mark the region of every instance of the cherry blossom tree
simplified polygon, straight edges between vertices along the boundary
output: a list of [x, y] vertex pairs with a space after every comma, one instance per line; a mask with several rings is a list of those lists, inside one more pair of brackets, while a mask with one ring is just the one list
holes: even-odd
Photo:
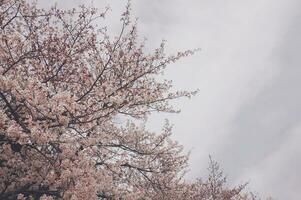
[[[121, 17], [121, 31], [115, 38], [110, 36], [104, 23], [107, 10], [101, 11], [81, 5], [78, 9], [62, 10], [56, 7], [46, 10], [37, 7], [36, 3], [29, 3], [24, 0], [0, 0], [0, 160], [0, 199], [40, 199], [44, 200], [57, 199], [176, 199], [221, 199], [213, 188], [221, 185], [211, 185], [212, 178], [207, 182], [186, 183], [183, 178], [187, 165], [188, 156], [182, 152], [182, 146], [170, 139], [171, 127], [166, 121], [161, 133], [152, 133], [136, 123], [136, 119], [145, 121], [152, 112], [178, 112], [168, 103], [173, 99], [193, 96], [195, 92], [180, 91], [171, 92], [172, 84], [169, 80], [161, 80], [157, 78], [164, 70], [166, 66], [182, 58], [193, 54], [196, 50], [190, 50], [167, 56], [164, 51], [165, 41], [151, 53], [146, 53], [143, 41], [138, 39], [136, 24], [130, 19], [130, 3]], [[116, 123], [116, 118], [124, 115], [128, 122], [122, 124]], [[239, 188], [227, 191], [224, 195], [240, 193], [243, 188]], [[203, 190], [210, 191], [211, 196], [203, 196]]]
[[195, 182], [189, 185], [188, 192], [186, 193], [190, 194], [190, 199], [199, 200], [259, 200], [258, 196], [251, 192], [245, 192], [247, 183], [242, 184], [231, 188], [231, 187], [227, 186], [227, 178], [224, 174], [218, 163], [211, 158], [211, 155], [209, 158], [208, 176], [206, 180], [199, 179]]

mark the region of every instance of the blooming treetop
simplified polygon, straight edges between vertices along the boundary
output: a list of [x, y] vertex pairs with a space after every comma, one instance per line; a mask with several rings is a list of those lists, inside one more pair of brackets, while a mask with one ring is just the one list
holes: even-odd
[[[136, 26], [130, 19], [130, 8], [129, 3], [121, 17], [121, 30], [118, 36], [112, 38], [108, 35], [106, 26], [94, 26], [95, 22], [101, 25], [104, 21], [107, 10], [101, 12], [96, 9], [82, 6], [78, 9], [62, 10], [56, 7], [46, 10], [37, 8], [36, 3], [28, 3], [24, 0], [0, 0], [0, 152], [0, 199], [70, 199], [74, 200], [115, 199], [208, 199], [200, 191], [204, 189], [205, 184], [201, 183], [188, 184], [182, 179], [188, 156], [182, 153], [182, 146], [170, 139], [171, 127], [167, 122], [159, 134], [154, 134], [135, 124], [132, 119], [147, 119], [150, 113], [155, 111], [168, 112], [177, 112], [167, 103], [172, 99], [191, 96], [195, 92], [171, 92], [171, 81], [159, 81], [156, 77], [170, 64], [185, 56], [192, 55], [195, 51], [184, 51], [168, 57], [164, 52], [164, 42], [151, 53], [145, 53], [143, 42], [139, 43]], [[124, 125], [115, 124], [114, 119], [120, 115], [124, 115], [130, 120]]]

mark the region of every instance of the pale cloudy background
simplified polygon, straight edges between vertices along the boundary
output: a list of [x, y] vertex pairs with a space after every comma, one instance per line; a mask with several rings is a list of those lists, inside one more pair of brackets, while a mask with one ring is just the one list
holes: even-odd
[[[296, 0], [132, 0], [134, 16], [139, 18], [139, 25], [140, 35], [148, 38], [148, 47], [155, 48], [163, 38], [168, 41], [168, 52], [199, 47], [203, 50], [191, 57], [182, 60], [169, 68], [166, 77], [173, 80], [177, 88], [184, 89], [200, 89], [200, 93], [191, 100], [184, 99], [174, 103], [183, 110], [179, 115], [154, 115], [147, 127], [159, 131], [164, 119], [167, 116], [174, 125], [174, 138], [185, 146], [186, 151], [191, 150], [190, 171], [186, 177], [190, 179], [206, 175], [206, 170], [209, 154], [219, 161], [229, 178], [230, 184], [241, 183], [245, 181], [250, 181], [249, 187], [264, 196], [271, 195], [280, 200], [301, 200], [301, 94], [300, 90], [301, 78], [301, 54], [301, 0]], [[118, 19], [126, 1], [122, 0], [95, 0], [93, 4], [98, 7], [110, 4], [112, 9], [107, 22], [113, 32], [117, 31], [119, 27]], [[71, 7], [81, 3], [91, 4], [91, 0], [57, 0], [58, 5]], [[41, 4], [48, 5], [56, 1], [42, 0]]]

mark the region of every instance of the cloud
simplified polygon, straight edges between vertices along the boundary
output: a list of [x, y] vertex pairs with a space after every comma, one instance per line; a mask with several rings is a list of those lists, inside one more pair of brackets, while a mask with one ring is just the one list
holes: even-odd
[[[252, 184], [253, 189], [259, 191], [263, 194], [274, 194], [284, 199], [297, 199], [300, 195], [297, 188], [291, 187], [294, 183], [298, 185], [295, 178], [296, 174], [296, 163], [278, 150], [280, 146], [284, 149], [289, 145], [286, 141], [290, 136], [289, 130], [300, 122], [300, 99], [298, 91], [300, 72], [299, 61], [300, 44], [299, 19], [298, 1], [266, 1], [229, 1], [225, 2], [215, 1], [176, 1], [160, 4], [155, 1], [146, 7], [141, 0], [138, 13], [146, 33], [151, 37], [167, 37], [171, 51], [180, 48], [198, 45], [204, 50], [190, 61], [181, 62], [168, 73], [175, 80], [176, 86], [184, 88], [199, 87], [200, 91], [198, 97], [189, 102], [180, 102], [184, 110], [179, 116], [172, 116], [171, 120], [175, 125], [175, 136], [188, 150], [192, 149], [190, 177], [195, 177], [203, 173], [207, 163], [207, 154], [212, 154], [220, 161], [233, 182], [239, 182], [251, 180], [259, 185]], [[265, 159], [272, 155], [279, 161], [289, 162], [280, 168], [274, 165], [275, 173], [269, 168], [251, 168], [262, 163], [270, 163]], [[260, 179], [260, 174], [268, 171], [274, 176], [280, 177], [276, 181], [265, 179]], [[162, 118], [155, 116], [150, 127], [158, 127]], [[288, 177], [292, 179], [292, 183], [288, 185], [283, 181]], [[253, 172], [249, 177], [243, 176], [249, 169]], [[301, 151], [298, 147], [291, 151]]]
[[[300, 147], [301, 137], [300, 133], [301, 129], [301, 122], [300, 122], [290, 129], [292, 130], [283, 131], [283, 135], [285, 135], [285, 140], [279, 144], [277, 148], [276, 148], [267, 155], [257, 164], [252, 166], [244, 171], [246, 172], [241, 174], [240, 179], [250, 179], [250, 186], [258, 188], [258, 191], [264, 194], [274, 196], [280, 199], [299, 199], [300, 195], [299, 187], [301, 183], [299, 174], [299, 170], [301, 166], [300, 160], [298, 159], [301, 155]], [[267, 146], [269, 145], [267, 142]]]

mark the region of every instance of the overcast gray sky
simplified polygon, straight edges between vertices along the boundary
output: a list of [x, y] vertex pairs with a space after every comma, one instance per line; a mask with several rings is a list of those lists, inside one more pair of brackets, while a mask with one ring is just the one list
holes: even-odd
[[[169, 68], [166, 77], [173, 80], [176, 88], [185, 89], [200, 89], [200, 93], [191, 100], [181, 100], [175, 103], [183, 112], [177, 115], [154, 115], [148, 125], [151, 129], [158, 130], [167, 116], [174, 125], [174, 138], [185, 146], [186, 151], [191, 150], [190, 171], [187, 177], [192, 178], [205, 175], [209, 153], [221, 163], [232, 184], [250, 180], [250, 188], [264, 195], [271, 195], [280, 200], [298, 200], [301, 196], [301, 144], [301, 95], [300, 91], [301, 77], [301, 51], [301, 1], [297, 0], [157, 0], [132, 0], [134, 16], [139, 18], [138, 25], [141, 37], [148, 37], [147, 45], [151, 48], [156, 47], [162, 39], [166, 39], [168, 52], [199, 47], [203, 50], [191, 57], [182, 60]], [[113, 31], [117, 31], [119, 27], [118, 21], [119, 15], [125, 4], [126, 0], [95, 0], [93, 5], [101, 7], [110, 3], [112, 10], [108, 21]], [[90, 3], [90, 0], [55, 0], [61, 5], [71, 7], [79, 3]], [[56, 2], [43, 0], [45, 4]]]

